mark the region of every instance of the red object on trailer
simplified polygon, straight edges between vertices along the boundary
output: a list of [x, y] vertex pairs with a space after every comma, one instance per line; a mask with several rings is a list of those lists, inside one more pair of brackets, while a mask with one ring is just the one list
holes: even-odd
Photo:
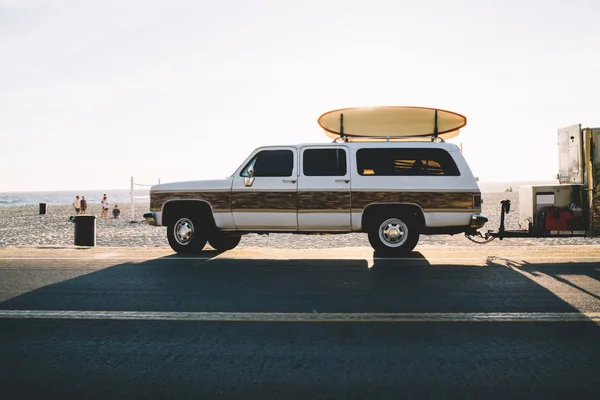
[[545, 229], [546, 233], [559, 230], [559, 221], [558, 208], [551, 206], [545, 208]]
[[574, 218], [574, 214], [572, 210], [568, 209], [561, 209], [559, 212], [559, 230], [563, 231], [566, 230], [571, 230], [573, 229], [572, 224], [572, 222]]
[[569, 209], [560, 209], [554, 206], [545, 208], [545, 228], [547, 233], [551, 231], [565, 231], [572, 230], [572, 221], [574, 217], [573, 211]]

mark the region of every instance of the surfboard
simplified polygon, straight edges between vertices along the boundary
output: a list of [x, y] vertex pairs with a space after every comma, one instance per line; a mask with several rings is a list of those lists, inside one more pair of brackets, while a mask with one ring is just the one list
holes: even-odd
[[318, 122], [328, 136], [333, 139], [341, 137], [351, 140], [362, 140], [370, 138], [388, 138], [393, 140], [420, 139], [428, 139], [436, 136], [445, 140], [457, 136], [460, 129], [466, 125], [466, 117], [460, 114], [445, 110], [422, 107], [400, 106], [382, 106], [378, 107], [360, 107], [339, 109], [326, 112], [318, 118]]

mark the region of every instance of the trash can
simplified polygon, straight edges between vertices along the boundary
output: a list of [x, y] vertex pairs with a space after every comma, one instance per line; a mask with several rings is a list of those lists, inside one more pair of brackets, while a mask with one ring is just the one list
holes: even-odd
[[78, 215], [74, 217], [74, 244], [77, 246], [96, 246], [96, 215]]
[[47, 206], [46, 208], [46, 203], [39, 203], [39, 214], [41, 215], [46, 214]]

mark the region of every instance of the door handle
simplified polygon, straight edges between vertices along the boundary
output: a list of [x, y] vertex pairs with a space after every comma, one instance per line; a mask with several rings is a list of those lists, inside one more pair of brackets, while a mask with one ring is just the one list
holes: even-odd
[[281, 181], [288, 183], [296, 183], [297, 180], [288, 179], [284, 179]]
[[337, 179], [334, 181], [341, 183], [348, 183], [351, 181], [348, 179]]

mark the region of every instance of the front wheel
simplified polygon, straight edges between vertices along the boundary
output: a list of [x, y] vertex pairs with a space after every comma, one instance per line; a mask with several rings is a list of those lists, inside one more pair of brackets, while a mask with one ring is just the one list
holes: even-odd
[[201, 252], [207, 242], [207, 239], [205, 231], [200, 224], [200, 219], [196, 216], [180, 216], [167, 226], [167, 235], [169, 244], [175, 252], [185, 254], [192, 254]]
[[405, 255], [411, 252], [417, 244], [420, 234], [418, 228], [418, 224], [412, 219], [406, 216], [381, 218], [368, 230], [368, 238], [371, 245], [375, 251], [387, 256], [394, 256]]

